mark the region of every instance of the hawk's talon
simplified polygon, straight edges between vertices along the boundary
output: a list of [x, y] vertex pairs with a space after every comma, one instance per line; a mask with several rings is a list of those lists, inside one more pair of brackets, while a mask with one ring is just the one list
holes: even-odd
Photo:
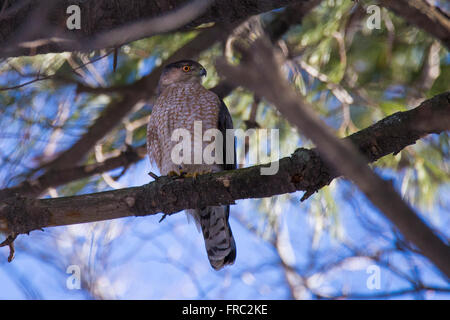
[[172, 170], [167, 174], [169, 177], [180, 178], [187, 177], [188, 173], [185, 171], [181, 169], [178, 172], [174, 170]]
[[195, 179], [193, 180], [195, 180], [200, 173], [198, 172], [193, 172], [195, 173], [190, 173], [185, 176]]
[[175, 179], [182, 178], [191, 178], [195, 180], [199, 175], [207, 174], [212, 172], [213, 171], [209, 170], [194, 172], [189, 172], [180, 169], [180, 171], [170, 170], [172, 171], [168, 172], [167, 176], [177, 178]]
[[187, 172], [186, 177], [190, 177], [194, 179], [194, 180], [200, 175], [207, 174], [213, 172], [210, 170], [204, 170], [206, 171], [201, 171], [192, 173], [188, 173]]

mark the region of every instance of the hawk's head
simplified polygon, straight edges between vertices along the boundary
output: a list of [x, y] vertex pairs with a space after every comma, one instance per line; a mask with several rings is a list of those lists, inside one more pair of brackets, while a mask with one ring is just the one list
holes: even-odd
[[182, 60], [175, 62], [171, 63], [165, 66], [163, 70], [159, 81], [159, 85], [160, 89], [173, 83], [180, 82], [200, 82], [202, 76], [206, 76], [206, 71], [204, 67], [196, 61], [190, 60]]

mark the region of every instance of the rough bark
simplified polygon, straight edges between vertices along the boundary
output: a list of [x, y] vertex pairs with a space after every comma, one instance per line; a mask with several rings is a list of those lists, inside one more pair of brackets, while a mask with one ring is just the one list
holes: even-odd
[[[0, 46], [4, 49], [0, 50], [0, 55], [5, 56], [32, 55], [42, 53], [99, 49], [92, 40], [105, 32], [125, 26], [133, 22], [162, 16], [170, 13], [189, 3], [189, 1], [183, 0], [148, 1], [138, 0], [115, 0], [79, 1], [65, 0], [44, 2], [33, 0], [16, 10], [13, 10], [15, 3], [11, 1], [0, 20]], [[308, 2], [311, 0], [216, 0], [198, 17], [182, 26], [181, 29], [190, 29], [205, 23], [231, 24], [251, 16], [296, 3]], [[66, 12], [68, 6], [76, 4], [81, 8], [81, 30], [67, 30], [66, 21], [69, 16]], [[17, 47], [11, 48], [11, 44], [16, 44], [20, 34], [20, 41], [39, 44], [31, 48]], [[55, 42], [52, 37], [60, 39]], [[40, 41], [46, 39], [50, 41]]]

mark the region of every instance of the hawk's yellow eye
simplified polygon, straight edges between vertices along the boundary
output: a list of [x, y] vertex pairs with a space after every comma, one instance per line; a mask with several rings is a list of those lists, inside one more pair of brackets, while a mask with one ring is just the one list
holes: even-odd
[[184, 72], [189, 72], [191, 69], [191, 67], [187, 65], [186, 66], [182, 66], [184, 67], [182, 68]]

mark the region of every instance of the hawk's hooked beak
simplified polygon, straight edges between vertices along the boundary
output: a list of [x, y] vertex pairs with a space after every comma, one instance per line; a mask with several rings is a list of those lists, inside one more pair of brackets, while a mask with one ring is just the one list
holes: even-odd
[[207, 75], [207, 71], [203, 68], [201, 68], [199, 75], [202, 76], [206, 76]]

